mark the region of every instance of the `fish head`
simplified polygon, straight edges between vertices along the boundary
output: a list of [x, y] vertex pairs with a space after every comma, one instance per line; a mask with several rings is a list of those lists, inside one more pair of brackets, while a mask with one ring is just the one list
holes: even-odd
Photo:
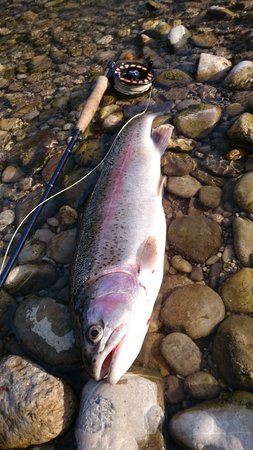
[[[132, 364], [139, 352], [147, 330], [152, 309], [153, 307], [147, 306], [145, 289], [141, 286], [130, 276], [124, 274], [121, 276], [113, 276], [108, 280], [108, 276], [99, 281], [100, 287], [92, 285], [92, 297], [88, 307], [83, 310], [81, 321], [81, 345], [83, 356], [84, 365], [88, 373], [97, 381], [107, 377], [108, 383], [115, 384], [120, 379]], [[115, 279], [115, 284], [108, 289], [109, 285]]]

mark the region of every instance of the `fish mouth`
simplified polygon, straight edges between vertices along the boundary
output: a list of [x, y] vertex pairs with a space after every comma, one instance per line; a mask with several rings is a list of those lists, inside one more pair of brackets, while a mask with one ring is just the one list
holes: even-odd
[[126, 334], [127, 328], [125, 324], [122, 324], [114, 330], [109, 337], [107, 342], [103, 350], [98, 354], [95, 362], [93, 368], [93, 375], [95, 380], [98, 381], [108, 376], [110, 369], [112, 365], [115, 353], [118, 347], [124, 338]]

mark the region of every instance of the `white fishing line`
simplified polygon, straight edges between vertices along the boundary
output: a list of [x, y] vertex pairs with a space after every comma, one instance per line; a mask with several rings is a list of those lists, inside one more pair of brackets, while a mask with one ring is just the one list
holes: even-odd
[[106, 154], [98, 164], [86, 174], [78, 180], [67, 187], [52, 195], [34, 207], [22, 220], [13, 234], [5, 252], [1, 266], [0, 271], [0, 276], [4, 269], [7, 257], [11, 246], [18, 232], [24, 223], [37, 208], [46, 203], [50, 200], [62, 194], [76, 185], [85, 179], [101, 166], [108, 156], [115, 144], [117, 139], [128, 124], [137, 117], [141, 116], [141, 115], [145, 114], [150, 104], [151, 99], [152, 87], [151, 87], [148, 99], [147, 105], [143, 111], [135, 115], [128, 120], [119, 131], [113, 141], [109, 149]]

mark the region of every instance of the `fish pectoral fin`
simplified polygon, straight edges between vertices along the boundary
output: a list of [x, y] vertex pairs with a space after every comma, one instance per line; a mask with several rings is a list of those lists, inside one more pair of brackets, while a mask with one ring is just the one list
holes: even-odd
[[167, 147], [173, 131], [174, 127], [170, 124], [163, 124], [153, 130], [152, 134], [152, 138], [155, 144], [158, 148], [161, 153], [163, 153]]
[[158, 255], [157, 240], [155, 236], [149, 236], [142, 247], [140, 254], [139, 261], [137, 261], [138, 265], [138, 274], [139, 272], [138, 278], [142, 286], [146, 287], [150, 282], [150, 275], [155, 272], [155, 269]]

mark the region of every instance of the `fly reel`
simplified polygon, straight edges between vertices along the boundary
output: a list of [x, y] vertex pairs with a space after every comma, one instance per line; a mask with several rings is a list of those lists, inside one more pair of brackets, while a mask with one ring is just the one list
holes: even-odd
[[149, 63], [147, 66], [143, 64], [137, 62], [131, 61], [125, 61], [123, 62], [117, 62], [113, 68], [114, 72], [113, 77], [113, 84], [115, 89], [122, 94], [129, 96], [141, 94], [149, 90], [151, 87], [154, 80], [154, 73], [152, 69], [152, 63]]

